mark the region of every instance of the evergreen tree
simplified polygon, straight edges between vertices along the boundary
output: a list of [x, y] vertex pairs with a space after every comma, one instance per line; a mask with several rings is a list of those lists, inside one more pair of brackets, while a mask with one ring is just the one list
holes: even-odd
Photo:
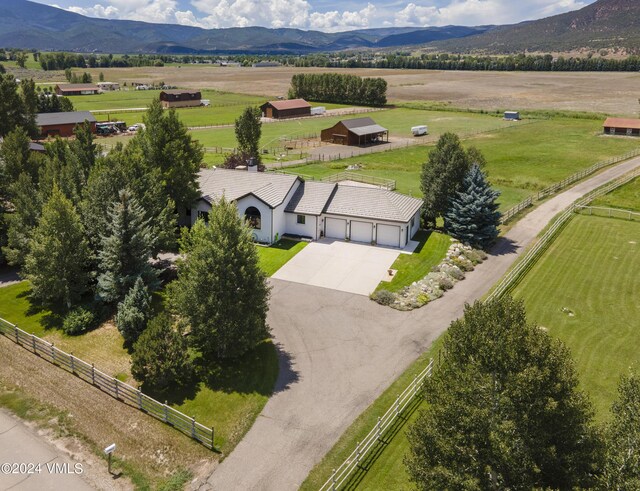
[[178, 279], [169, 285], [170, 303], [174, 311], [189, 322], [191, 329], [190, 337], [195, 347], [207, 358], [228, 358], [241, 356], [269, 335], [266, 320], [268, 306], [269, 288], [264, 274], [259, 267], [257, 251], [252, 239], [250, 230], [240, 217], [234, 204], [223, 199], [211, 208], [208, 226], [199, 219], [189, 232], [186, 228], [181, 243], [181, 251], [186, 258], [178, 263]]
[[0, 74], [0, 137], [4, 137], [17, 127], [21, 127], [28, 130], [24, 123], [25, 117], [25, 110], [23, 102], [18, 92], [18, 86], [14, 77], [10, 74]]
[[75, 139], [69, 143], [70, 148], [73, 153], [78, 159], [81, 169], [82, 169], [85, 182], [88, 178], [90, 171], [94, 166], [100, 149], [94, 141], [94, 136], [89, 122], [85, 121], [85, 122], [76, 126], [74, 130]]
[[89, 250], [80, 218], [71, 202], [64, 195], [55, 184], [50, 198], [44, 207], [38, 225], [35, 229], [29, 242], [29, 251], [25, 261], [24, 270], [25, 277], [32, 283], [32, 297], [44, 304], [52, 306], [63, 306], [69, 310], [88, 289], [89, 275], [86, 268], [89, 258]]
[[499, 192], [491, 188], [479, 166], [474, 164], [463, 181], [462, 185], [451, 200], [449, 209], [446, 213], [444, 223], [446, 232], [462, 242], [475, 247], [486, 248], [497, 238], [501, 215], [498, 209], [499, 205], [495, 201], [499, 195]]
[[40, 133], [36, 122], [38, 101], [35, 83], [32, 79], [23, 79], [20, 83], [20, 94], [22, 109], [21, 126], [27, 131], [32, 138], [37, 138]]
[[7, 191], [11, 184], [15, 182], [21, 173], [26, 172], [35, 180], [38, 172], [36, 161], [30, 158], [32, 153], [30, 150], [30, 139], [26, 130], [21, 127], [18, 127], [6, 135], [0, 147], [0, 167], [2, 171], [4, 179], [0, 182], [0, 186]]
[[601, 442], [593, 422], [593, 410], [587, 398], [578, 388], [578, 381], [568, 349], [537, 326], [527, 323], [523, 303], [508, 298], [465, 306], [464, 317], [453, 322], [445, 335], [443, 363], [425, 383], [424, 396], [429, 404], [409, 430], [410, 453], [405, 460], [410, 476], [420, 490], [457, 489], [473, 490], [496, 489], [584, 489], [593, 485], [593, 477], [601, 463]]
[[138, 381], [142, 381], [144, 385], [160, 391], [167, 389], [176, 385], [182, 385], [192, 377], [193, 369], [190, 361], [187, 342], [180, 328], [176, 329], [172, 326], [171, 319], [166, 313], [151, 320], [134, 345], [131, 370], [132, 374]]
[[611, 490], [635, 490], [640, 489], [640, 375], [632, 373], [621, 379], [618, 389], [618, 397], [612, 407], [612, 419], [606, 430], [607, 443], [606, 448], [606, 459], [600, 482], [602, 489]]
[[259, 151], [259, 146], [261, 135], [261, 113], [259, 108], [255, 107], [246, 107], [241, 115], [235, 120], [235, 133], [238, 146], [238, 153], [246, 155], [255, 158], [260, 163], [261, 159]]
[[152, 289], [156, 289], [158, 282], [156, 273], [149, 263], [154, 241], [151, 228], [142, 208], [128, 190], [122, 190], [119, 194], [119, 200], [110, 207], [109, 214], [108, 234], [102, 238], [102, 247], [99, 253], [100, 271], [97, 293], [107, 302], [119, 302], [133, 286], [138, 278], [142, 278], [145, 284]]
[[146, 327], [151, 311], [151, 297], [141, 277], [138, 277], [134, 285], [126, 295], [123, 301], [118, 304], [117, 312], [115, 320], [116, 325], [123, 337], [127, 346], [132, 346], [137, 340]]
[[202, 145], [193, 140], [186, 127], [179, 119], [174, 109], [164, 111], [159, 100], [155, 99], [151, 104], [143, 119], [146, 128], [137, 134], [127, 148], [128, 152], [139, 152], [149, 170], [158, 169], [166, 195], [180, 208], [190, 208], [193, 203], [199, 196], [197, 181], [197, 174], [201, 165], [204, 153]]
[[3, 247], [2, 251], [8, 263], [15, 266], [22, 266], [30, 249], [30, 242], [32, 234], [38, 224], [42, 209], [41, 197], [31, 177], [26, 173], [21, 173], [18, 178], [9, 188], [9, 194], [14, 211], [6, 216], [7, 236], [6, 243]]
[[427, 226], [435, 226], [437, 217], [443, 216], [449, 206], [449, 202], [459, 188], [470, 167], [469, 156], [462, 147], [459, 138], [456, 134], [447, 132], [440, 137], [435, 147], [429, 154], [428, 161], [422, 166], [421, 177], [421, 188], [424, 198], [423, 216]]

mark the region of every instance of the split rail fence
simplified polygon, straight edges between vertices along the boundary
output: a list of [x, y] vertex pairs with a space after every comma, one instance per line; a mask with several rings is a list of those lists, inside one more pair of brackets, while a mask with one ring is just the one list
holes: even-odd
[[210, 449], [214, 450], [214, 428], [209, 428], [199, 423], [194, 419], [144, 394], [140, 390], [129, 385], [96, 369], [94, 364], [90, 364], [57, 348], [52, 344], [32, 334], [26, 332], [0, 317], [0, 333], [17, 344], [45, 360], [55, 365], [85, 381], [118, 400], [143, 412], [175, 428]]
[[359, 467], [361, 463], [372, 450], [378, 445], [382, 444], [382, 440], [385, 436], [387, 431], [404, 410], [415, 398], [420, 396], [420, 392], [426, 379], [431, 376], [433, 369], [434, 362], [432, 358], [428, 365], [421, 373], [417, 375], [409, 386], [398, 396], [393, 404], [382, 417], [378, 417], [376, 424], [362, 441], [358, 443], [353, 451], [341, 465], [333, 470], [331, 477], [326, 481], [320, 489], [320, 491], [335, 491], [348, 481], [353, 472]]
[[640, 148], [629, 152], [621, 156], [613, 157], [604, 161], [599, 162], [586, 169], [579, 171], [557, 183], [555, 183], [530, 196], [502, 214], [501, 223], [506, 223], [521, 212], [531, 206], [536, 202], [554, 194], [572, 184], [604, 168], [640, 155]]
[[531, 268], [542, 254], [548, 247], [559, 231], [565, 226], [575, 213], [581, 211], [592, 201], [598, 197], [606, 194], [640, 176], [640, 168], [635, 170], [616, 179], [601, 187], [592, 191], [575, 202], [557, 218], [535, 244], [518, 262], [515, 266], [501, 281], [490, 294], [487, 298], [487, 301], [499, 298], [508, 293], [517, 285], [520, 280]]

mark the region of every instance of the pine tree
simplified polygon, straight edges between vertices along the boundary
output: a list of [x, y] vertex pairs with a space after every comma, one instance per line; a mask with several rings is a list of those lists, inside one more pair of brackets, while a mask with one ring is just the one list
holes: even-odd
[[80, 218], [73, 205], [55, 184], [50, 198], [43, 208], [41, 218], [29, 241], [29, 251], [25, 261], [24, 272], [25, 276], [31, 283], [33, 297], [44, 304], [52, 306], [63, 306], [69, 310], [88, 289], [89, 276], [86, 266], [89, 260], [89, 249]]
[[123, 301], [119, 303], [115, 320], [118, 329], [122, 335], [125, 341], [125, 345], [131, 346], [135, 343], [146, 327], [151, 311], [151, 296], [141, 277], [138, 277], [134, 285], [126, 295]]
[[640, 376], [633, 372], [621, 379], [618, 388], [618, 397], [612, 407], [612, 419], [606, 429], [606, 457], [600, 482], [601, 489], [614, 490], [635, 490], [640, 489]]
[[450, 200], [459, 188], [470, 166], [469, 157], [461, 145], [459, 138], [456, 134], [447, 132], [443, 134], [439, 139], [435, 147], [429, 154], [428, 161], [423, 164], [421, 174], [421, 189], [424, 197], [423, 216], [427, 226], [435, 226], [436, 219], [447, 211]]
[[261, 116], [260, 109], [256, 107], [246, 107], [241, 115], [235, 120], [235, 133], [238, 146], [238, 153], [257, 159], [258, 163], [260, 162], [259, 146], [261, 135]]
[[405, 460], [410, 476], [419, 489], [474, 489], [592, 489], [594, 475], [601, 465], [601, 441], [593, 420], [593, 409], [586, 395], [578, 389], [578, 380], [568, 348], [537, 326], [527, 323], [523, 303], [507, 297], [486, 303], [477, 303], [465, 307], [464, 317], [452, 323], [444, 338], [442, 363], [426, 383], [424, 393], [428, 405], [409, 430], [410, 453]]
[[97, 293], [107, 302], [116, 302], [121, 300], [140, 276], [149, 288], [156, 289], [158, 282], [156, 273], [149, 263], [154, 240], [148, 219], [144, 217], [144, 211], [128, 190], [122, 190], [119, 194], [119, 200], [112, 205], [109, 212], [108, 234], [102, 238], [102, 247], [99, 253], [100, 271]]
[[451, 200], [449, 209], [445, 215], [445, 229], [448, 234], [464, 243], [474, 247], [487, 248], [496, 239], [501, 216], [496, 202], [499, 192], [491, 188], [479, 166], [474, 164], [465, 178], [460, 189]]
[[180, 329], [175, 329], [172, 325], [171, 319], [166, 313], [151, 320], [134, 345], [132, 359], [131, 371], [136, 380], [143, 382], [145, 386], [161, 391], [175, 385], [181, 385], [190, 380], [193, 370], [190, 361], [187, 342]]
[[190, 231], [186, 230], [181, 242], [181, 251], [186, 258], [178, 264], [178, 279], [169, 285], [169, 300], [174, 311], [189, 322], [191, 329], [190, 337], [195, 347], [207, 358], [230, 358], [240, 356], [254, 347], [268, 336], [266, 317], [268, 309], [269, 288], [264, 274], [259, 267], [257, 251], [252, 239], [250, 230], [238, 215], [235, 205], [223, 199], [211, 208], [208, 226], [201, 220], [197, 221]]

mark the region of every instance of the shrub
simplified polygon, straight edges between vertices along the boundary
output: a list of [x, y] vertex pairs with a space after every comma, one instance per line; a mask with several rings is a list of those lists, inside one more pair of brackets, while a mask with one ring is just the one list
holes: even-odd
[[94, 328], [96, 320], [96, 314], [91, 310], [84, 307], [77, 307], [69, 312], [64, 319], [62, 328], [65, 333], [69, 335], [77, 335], [82, 334]]
[[427, 293], [422, 293], [418, 295], [416, 300], [418, 308], [419, 307], [423, 306], [426, 304], [430, 301], [430, 297]]
[[462, 280], [466, 277], [465, 276], [461, 269], [456, 265], [450, 265], [444, 268], [443, 267], [443, 271], [453, 278], [458, 281]]
[[468, 260], [464, 259], [457, 258], [453, 258], [452, 261], [455, 265], [463, 271], [465, 272], [469, 272], [473, 270], [474, 268], [472, 262]]
[[[484, 260], [479, 252], [479, 250], [474, 249], [466, 250], [466, 249], [462, 251], [462, 253], [468, 260], [472, 262], [473, 266], [478, 264]], [[486, 253], [482, 253], [485, 254], [485, 259], [486, 257]]]
[[379, 291], [372, 293], [370, 297], [373, 300], [382, 305], [388, 306], [395, 302], [396, 298], [395, 294], [387, 290], [379, 290]]
[[438, 283], [439, 288], [445, 291], [450, 289], [453, 288], [454, 284], [450, 277], [444, 276], [443, 276], [439, 278]]

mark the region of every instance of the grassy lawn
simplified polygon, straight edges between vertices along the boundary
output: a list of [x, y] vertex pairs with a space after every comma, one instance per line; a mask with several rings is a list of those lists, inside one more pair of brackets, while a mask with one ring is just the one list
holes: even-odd
[[[390, 385], [388, 389], [361, 414], [343, 434], [335, 445], [313, 469], [302, 485], [301, 490], [316, 490], [331, 476], [332, 470], [341, 464], [355, 448], [357, 442], [362, 441], [376, 423], [378, 417], [382, 416], [393, 403], [398, 395], [406, 388], [416, 375], [426, 367], [431, 357], [436, 358], [443, 338], [439, 338], [433, 345], [396, 380]], [[402, 490], [411, 488], [402, 460], [408, 448], [408, 443], [406, 437], [407, 421], [413, 421], [417, 416], [419, 408], [423, 405], [420, 399], [416, 399], [415, 404], [410, 404], [398, 420], [398, 424], [390, 428], [384, 437], [382, 444], [378, 445], [368, 458], [363, 461], [360, 469], [354, 473], [352, 478], [342, 489], [352, 489], [356, 487], [374, 490]]]
[[638, 299], [640, 295], [640, 224], [621, 220], [578, 215], [574, 217], [540, 260], [527, 275], [514, 293], [515, 297], [524, 299], [530, 320], [547, 328], [552, 336], [559, 338], [570, 348], [584, 389], [589, 393], [595, 405], [598, 420], [607, 419], [609, 408], [616, 394], [616, 388], [619, 378], [629, 367], [640, 363], [640, 355], [636, 347], [640, 344], [640, 327], [638, 323]]
[[[623, 154], [638, 147], [638, 141], [630, 138], [611, 138], [601, 135], [601, 120], [566, 118], [554, 118], [520, 126], [514, 125], [508, 129], [481, 134], [465, 140], [464, 144], [477, 146], [484, 154], [488, 162], [486, 169], [490, 181], [502, 194], [498, 200], [503, 210], [509, 208], [537, 190], [559, 181], [580, 170], [607, 158]], [[364, 166], [363, 173], [397, 180], [398, 192], [415, 196], [421, 196], [419, 181], [421, 165], [427, 158], [430, 147], [420, 146], [366, 155], [332, 162], [307, 165], [288, 169], [294, 172], [320, 177], [343, 170], [349, 165], [358, 163]], [[450, 130], [463, 134], [468, 127], [462, 124], [457, 127], [453, 124], [458, 114], [464, 124], [465, 113], [447, 113], [452, 120]], [[484, 116], [495, 124], [496, 118]]]
[[269, 247], [258, 247], [260, 266], [267, 276], [271, 276], [287, 262], [307, 245], [307, 242], [290, 240], [288, 239], [282, 239]]
[[600, 206], [605, 207], [625, 209], [633, 211], [640, 211], [640, 178], [636, 178], [622, 187], [620, 187], [608, 194], [596, 199], [592, 204], [594, 206]]
[[400, 254], [391, 267], [398, 271], [391, 282], [382, 282], [378, 285], [377, 290], [384, 289], [391, 291], [398, 291], [403, 287], [409, 285], [415, 281], [420, 280], [430, 272], [432, 267], [438, 264], [445, 256], [447, 250], [451, 243], [449, 236], [438, 232], [424, 231], [419, 231], [412, 239], [420, 242], [413, 254]]

